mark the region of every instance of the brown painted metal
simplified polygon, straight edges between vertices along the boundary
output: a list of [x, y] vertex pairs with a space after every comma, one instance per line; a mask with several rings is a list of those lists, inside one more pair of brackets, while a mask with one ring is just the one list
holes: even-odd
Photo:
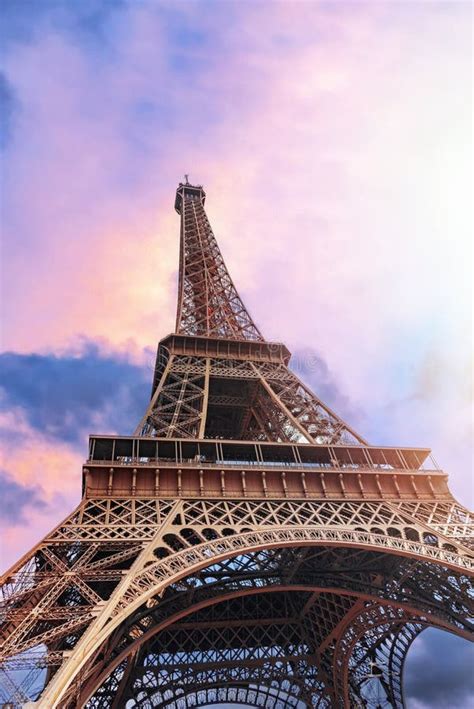
[[283, 344], [266, 341], [246, 310], [230, 277], [204, 211], [205, 191], [186, 182], [178, 187], [175, 206], [181, 217], [180, 272], [176, 331], [159, 342], [150, 403], [133, 436], [91, 436], [83, 476], [81, 505], [4, 575], [0, 659], [0, 699], [15, 706], [70, 707], [183, 707], [235, 702], [268, 707], [403, 707], [403, 666], [411, 642], [425, 626], [436, 626], [466, 637], [471, 633], [468, 589], [472, 575], [472, 517], [449, 493], [446, 476], [425, 448], [371, 446], [299, 380], [289, 367], [290, 353]]

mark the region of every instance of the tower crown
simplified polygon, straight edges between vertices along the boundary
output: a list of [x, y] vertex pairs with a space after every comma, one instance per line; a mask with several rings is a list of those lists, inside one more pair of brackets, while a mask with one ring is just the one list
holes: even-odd
[[179, 183], [176, 193], [175, 204], [175, 209], [181, 216], [183, 200], [186, 198], [194, 199], [200, 201], [202, 205], [204, 205], [206, 196], [204, 189], [201, 185], [192, 185], [187, 182], [185, 183]]

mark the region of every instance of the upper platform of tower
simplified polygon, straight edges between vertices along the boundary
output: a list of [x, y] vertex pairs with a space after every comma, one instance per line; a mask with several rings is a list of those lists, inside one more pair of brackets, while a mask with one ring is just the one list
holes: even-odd
[[206, 195], [202, 185], [192, 185], [187, 181], [184, 183], [179, 183], [176, 193], [175, 204], [175, 209], [180, 215], [182, 212], [182, 206], [183, 200], [187, 197], [199, 200], [204, 206]]

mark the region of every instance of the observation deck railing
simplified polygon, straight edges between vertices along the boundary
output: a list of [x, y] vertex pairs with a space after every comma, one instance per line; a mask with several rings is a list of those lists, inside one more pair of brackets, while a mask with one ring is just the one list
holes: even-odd
[[222, 440], [101, 436], [90, 436], [88, 465], [110, 464], [122, 466], [147, 466], [174, 467], [178, 466], [206, 468], [219, 466], [224, 467], [283, 469], [302, 469], [347, 471], [356, 470], [372, 470], [382, 472], [401, 472], [407, 471], [442, 472], [428, 449], [420, 448], [342, 445], [318, 445], [294, 443], [277, 443]]

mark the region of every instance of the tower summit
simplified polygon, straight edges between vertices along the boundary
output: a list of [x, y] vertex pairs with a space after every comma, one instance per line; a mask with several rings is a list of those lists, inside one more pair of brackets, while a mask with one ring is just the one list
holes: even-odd
[[200, 202], [204, 205], [206, 195], [202, 186], [198, 185], [192, 186], [187, 179], [185, 183], [179, 183], [176, 193], [175, 204], [175, 210], [181, 215], [183, 199], [188, 198], [196, 200]]
[[244, 305], [230, 277], [204, 209], [205, 191], [187, 180], [178, 186], [175, 204], [181, 222], [178, 302], [175, 331], [159, 341], [150, 402], [133, 436], [91, 435], [83, 475], [83, 497], [78, 507], [3, 576], [0, 688], [3, 703], [48, 709], [160, 707], [174, 709], [220, 703], [292, 708], [404, 707], [402, 677], [405, 658], [413, 640], [427, 625], [471, 637], [473, 611], [468, 592], [472, 577], [472, 517], [449, 493], [446, 474], [435, 465], [428, 448], [373, 446], [324, 403], [290, 370], [290, 353], [284, 344], [266, 341]]

